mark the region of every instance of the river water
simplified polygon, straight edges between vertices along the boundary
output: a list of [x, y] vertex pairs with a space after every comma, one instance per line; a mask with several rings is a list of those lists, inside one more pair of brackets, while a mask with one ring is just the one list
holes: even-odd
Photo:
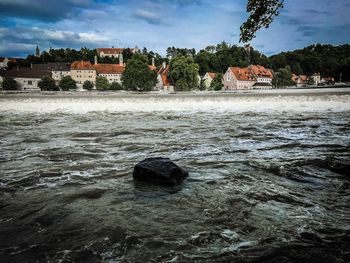
[[[219, 96], [211, 98], [207, 96], [87, 96], [83, 97], [17, 96], [0, 98], [0, 262], [350, 262], [350, 98], [349, 94], [287, 95], [271, 95], [265, 96]], [[180, 187], [169, 188], [135, 184], [132, 179], [133, 166], [144, 158], [157, 156], [168, 157], [189, 171], [189, 177]]]

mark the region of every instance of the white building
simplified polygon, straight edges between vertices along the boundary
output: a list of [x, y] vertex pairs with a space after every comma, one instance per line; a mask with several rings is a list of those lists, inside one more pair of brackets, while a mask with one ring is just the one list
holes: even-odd
[[[22, 90], [40, 91], [38, 84], [39, 82], [44, 76], [53, 77], [53, 71], [62, 72], [67, 72], [66, 69], [70, 66], [63, 65], [60, 63], [48, 63], [46, 64], [33, 64], [29, 67], [18, 67], [18, 66], [8, 70], [0, 71], [0, 75], [2, 78], [6, 77], [10, 77], [14, 79], [18, 84], [19, 89]], [[61, 79], [57, 79], [57, 83], [58, 81]]]
[[52, 69], [52, 78], [57, 82], [58, 82], [64, 77], [70, 75], [70, 64], [66, 63], [51, 63], [49, 64], [53, 64]]
[[210, 88], [211, 83], [216, 76], [216, 73], [211, 72], [207, 72], [203, 77], [204, 85], [205, 86], [208, 91]]
[[[106, 57], [115, 58], [119, 58], [119, 55], [123, 54], [124, 48], [97, 48], [97, 53], [99, 57]], [[140, 50], [136, 47], [134, 48], [129, 49], [134, 53]]]
[[70, 74], [73, 80], [75, 80], [77, 84], [81, 87], [85, 81], [89, 81], [93, 83], [94, 85], [96, 82], [96, 70], [90, 62], [91, 61], [75, 61], [71, 64], [70, 73]]
[[272, 84], [273, 74], [271, 70], [259, 65], [252, 65], [246, 68], [234, 67], [229, 67], [224, 75], [223, 83], [225, 90], [229, 90], [262, 89], [272, 89]]

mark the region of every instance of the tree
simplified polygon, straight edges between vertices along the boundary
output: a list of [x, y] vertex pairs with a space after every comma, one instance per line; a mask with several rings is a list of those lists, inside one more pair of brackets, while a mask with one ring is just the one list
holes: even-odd
[[218, 73], [212, 81], [210, 85], [210, 89], [213, 90], [218, 91], [222, 90], [224, 86], [222, 81], [223, 79], [223, 75], [222, 73]]
[[66, 76], [62, 78], [59, 83], [59, 86], [61, 90], [66, 91], [73, 89], [77, 89], [75, 80], [72, 79], [71, 76]]
[[315, 85], [315, 81], [313, 77], [309, 77], [308, 82], [307, 80], [307, 84], [311, 86], [314, 85]]
[[123, 90], [123, 88], [121, 84], [117, 82], [112, 82], [110, 88], [110, 90]]
[[93, 83], [91, 81], [87, 80], [85, 82], [84, 80], [83, 87], [85, 89], [91, 91], [93, 88]]
[[55, 81], [52, 77], [47, 76], [43, 76], [41, 80], [40, 80], [38, 84], [39, 88], [43, 91], [54, 91], [59, 89], [57, 87]]
[[202, 76], [211, 71], [211, 65], [210, 65], [212, 57], [216, 56], [215, 55], [204, 50], [201, 50], [197, 55], [195, 58], [196, 63], [198, 63], [199, 67], [199, 74]]
[[205, 84], [205, 80], [201, 78], [199, 86], [199, 90], [202, 91], [204, 91], [206, 88]]
[[263, 27], [268, 28], [272, 22], [275, 16], [279, 15], [279, 9], [283, 7], [284, 0], [248, 0], [247, 7], [247, 11], [249, 15], [248, 19], [242, 24], [240, 28], [241, 32], [240, 37], [240, 42], [247, 43], [255, 37], [257, 31]]
[[129, 48], [125, 48], [127, 49], [124, 49], [122, 53], [123, 57], [124, 63], [127, 63], [129, 59], [131, 59], [133, 57], [133, 53], [131, 49]]
[[108, 90], [110, 88], [110, 84], [107, 79], [106, 77], [102, 76], [98, 76], [96, 79], [96, 89], [101, 90]]
[[18, 88], [18, 83], [11, 77], [4, 77], [2, 82], [1, 85], [3, 90], [17, 90]]
[[187, 91], [198, 88], [198, 76], [199, 68], [198, 64], [196, 64], [191, 56], [178, 56], [171, 60], [169, 74], [170, 79], [172, 80], [174, 84], [176, 89], [180, 91]]
[[302, 70], [300, 63], [297, 63], [293, 65], [292, 68], [292, 72], [297, 75], [301, 75], [303, 73]]
[[285, 67], [278, 70], [275, 81], [275, 86], [280, 87], [287, 87], [295, 85], [294, 81], [292, 79], [292, 73], [289, 65]]
[[127, 63], [126, 68], [122, 75], [121, 79], [125, 88], [125, 89], [135, 91], [148, 91], [152, 90], [155, 86], [157, 82], [157, 76], [156, 72], [151, 70], [148, 68], [147, 57], [136, 53]]

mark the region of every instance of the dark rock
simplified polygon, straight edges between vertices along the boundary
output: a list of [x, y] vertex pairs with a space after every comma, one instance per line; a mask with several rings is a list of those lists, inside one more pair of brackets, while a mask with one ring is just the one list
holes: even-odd
[[134, 180], [138, 181], [151, 183], [172, 186], [182, 183], [184, 179], [188, 176], [188, 172], [174, 163], [168, 158], [156, 157], [158, 158], [148, 158], [140, 162], [134, 167], [133, 176]]

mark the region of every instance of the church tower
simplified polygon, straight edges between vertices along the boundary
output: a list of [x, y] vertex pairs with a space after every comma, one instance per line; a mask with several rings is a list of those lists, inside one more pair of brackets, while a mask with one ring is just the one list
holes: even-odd
[[38, 57], [40, 57], [40, 51], [38, 46], [36, 46], [36, 51], [35, 55]]

